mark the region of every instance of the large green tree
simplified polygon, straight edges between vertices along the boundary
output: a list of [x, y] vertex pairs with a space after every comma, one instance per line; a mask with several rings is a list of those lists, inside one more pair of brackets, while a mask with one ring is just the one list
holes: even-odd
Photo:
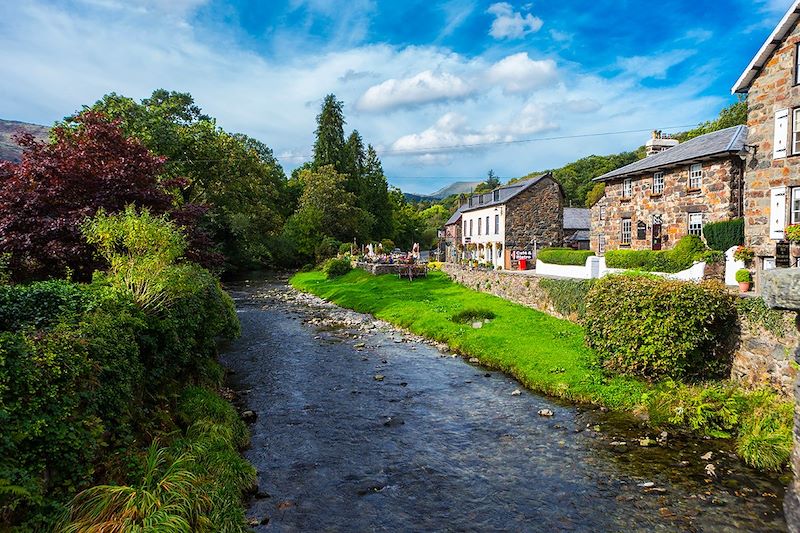
[[317, 117], [317, 127], [315, 131], [315, 141], [313, 149], [313, 167], [318, 168], [329, 165], [341, 174], [348, 175], [348, 155], [345, 145], [344, 128], [345, 122], [343, 110], [343, 102], [339, 101], [334, 94], [329, 94], [324, 98], [321, 111]]
[[[152, 152], [166, 158], [161, 179], [179, 179], [182, 185], [176, 203], [207, 206], [208, 211], [203, 221], [218, 249], [225, 255], [229, 269], [250, 268], [272, 264], [273, 260], [271, 248], [293, 206], [283, 171], [269, 148], [261, 142], [245, 135], [228, 133], [217, 126], [215, 120], [202, 112], [189, 94], [159, 90], [140, 102], [114, 93], [105, 96], [90, 108], [118, 120], [126, 135], [138, 138]], [[74, 119], [68, 118], [65, 123], [70, 124]]]

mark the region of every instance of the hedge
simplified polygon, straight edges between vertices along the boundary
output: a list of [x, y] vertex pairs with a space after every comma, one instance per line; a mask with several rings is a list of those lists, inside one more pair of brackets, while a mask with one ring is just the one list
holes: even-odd
[[574, 316], [581, 320], [585, 313], [585, 306], [587, 294], [594, 284], [596, 280], [592, 279], [584, 280], [540, 278], [538, 286], [545, 290], [555, 310], [562, 315], [566, 317]]
[[733, 220], [717, 222], [711, 222], [704, 225], [703, 230], [703, 234], [709, 247], [714, 250], [724, 252], [732, 247], [744, 244], [744, 218], [731, 219]]
[[[217, 337], [235, 337], [239, 330], [233, 304], [210, 273], [198, 268], [191, 288], [180, 287], [181, 295], [170, 307], [156, 315], [148, 315], [134, 305], [131, 297], [114, 289], [99, 276], [91, 285], [79, 285], [63, 281], [4, 287], [0, 295], [0, 311], [6, 330], [0, 333], [0, 443], [0, 480], [19, 489], [17, 496], [0, 495], [0, 513], [9, 521], [33, 531], [51, 530], [53, 517], [70, 495], [94, 482], [96, 472], [107, 474], [113, 462], [118, 461], [137, 436], [156, 430], [160, 420], [151, 418], [153, 408], [168, 399], [169, 391], [203, 373], [215, 356]], [[42, 295], [54, 296], [49, 303]], [[16, 321], [7, 319], [16, 312]]]
[[588, 257], [596, 255], [590, 250], [577, 250], [566, 248], [544, 248], [538, 252], [537, 259], [545, 263], [561, 265], [567, 265], [584, 266]]
[[698, 236], [689, 235], [682, 238], [672, 249], [663, 251], [641, 250], [612, 250], [605, 253], [606, 265], [610, 268], [631, 269], [655, 272], [674, 273], [688, 269], [696, 261], [703, 260], [706, 246]]
[[724, 376], [728, 371], [731, 350], [730, 337], [735, 330], [736, 312], [734, 297], [723, 285], [715, 282], [694, 283], [637, 276], [608, 276], [597, 281], [588, 294], [584, 319], [587, 343], [595, 352], [598, 363], [609, 371], [652, 379], [671, 378], [707, 379]]

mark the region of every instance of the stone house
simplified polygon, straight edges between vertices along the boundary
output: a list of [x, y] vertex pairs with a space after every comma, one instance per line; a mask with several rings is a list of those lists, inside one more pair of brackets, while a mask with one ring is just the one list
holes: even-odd
[[747, 94], [749, 132], [747, 142], [748, 158], [745, 173], [745, 243], [754, 248], [757, 258], [755, 264], [757, 271], [795, 264], [797, 260], [789, 257], [787, 244], [783, 240], [786, 225], [800, 223], [800, 29], [797, 24], [800, 17], [800, 1], [795, 1], [752, 60], [733, 87], [731, 92]]
[[684, 236], [690, 234], [701, 236], [704, 224], [726, 220], [740, 216], [742, 212], [741, 202], [743, 163], [741, 156], [747, 134], [746, 126], [736, 126], [700, 136], [681, 143], [657, 133], [646, 143], [647, 157], [594, 179], [605, 184], [605, 194], [591, 209], [591, 249], [601, 256], [605, 251], [623, 248], [660, 250], [669, 248]]
[[564, 245], [575, 249], [588, 250], [590, 246], [590, 209], [584, 208], [579, 208], [565, 207], [563, 216], [564, 238]]
[[535, 249], [552, 246], [560, 246], [563, 242], [564, 193], [561, 186], [549, 172], [542, 175], [501, 187], [489, 192], [471, 195], [465, 204], [461, 206], [461, 240], [465, 257], [506, 269], [517, 268], [519, 258], [535, 259]]
[[447, 262], [459, 262], [462, 257], [463, 246], [462, 245], [462, 214], [463, 206], [459, 206], [457, 210], [450, 217], [445, 224], [444, 229], [444, 256], [443, 260]]

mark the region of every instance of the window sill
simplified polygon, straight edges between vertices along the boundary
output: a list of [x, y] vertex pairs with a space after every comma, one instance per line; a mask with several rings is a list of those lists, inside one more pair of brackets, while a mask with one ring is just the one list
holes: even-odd
[[658, 193], [652, 193], [652, 191], [649, 195], [650, 198], [661, 198], [663, 195], [664, 194], [660, 192]]
[[620, 200], [620, 202], [630, 202], [632, 198], [630, 197], [621, 197]]
[[631, 244], [620, 244], [619, 247], [622, 248], [630, 248], [631, 246]]
[[688, 188], [686, 191], [687, 194], [692, 194], [699, 193], [701, 192], [701, 188]]

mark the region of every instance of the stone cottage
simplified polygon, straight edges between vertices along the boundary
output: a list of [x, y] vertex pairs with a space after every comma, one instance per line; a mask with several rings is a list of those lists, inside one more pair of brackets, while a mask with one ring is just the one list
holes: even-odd
[[748, 119], [747, 160], [745, 174], [745, 242], [754, 248], [757, 258], [755, 264], [757, 271], [796, 264], [797, 260], [789, 256], [787, 243], [783, 242], [786, 225], [800, 223], [800, 29], [797, 24], [800, 17], [800, 1], [796, 0], [751, 61], [733, 88], [733, 93], [747, 93]]
[[464, 206], [459, 206], [457, 210], [450, 217], [445, 224], [444, 231], [444, 239], [445, 247], [443, 260], [447, 262], [457, 262], [461, 261], [463, 248], [462, 243], [462, 211]]
[[594, 179], [605, 184], [605, 194], [591, 209], [591, 249], [601, 256], [605, 251], [623, 248], [660, 250], [669, 248], [684, 236], [690, 234], [701, 236], [704, 224], [739, 217], [742, 212], [741, 200], [743, 165], [741, 154], [747, 137], [747, 127], [737, 126], [700, 136], [682, 143], [656, 132], [646, 145], [647, 157]]
[[564, 238], [564, 245], [575, 249], [588, 250], [590, 246], [590, 209], [584, 208], [579, 208], [565, 207], [563, 216]]
[[461, 239], [465, 257], [506, 269], [517, 268], [519, 258], [534, 259], [536, 248], [559, 246], [563, 243], [564, 192], [561, 186], [549, 173], [504, 186], [486, 193], [471, 195], [461, 209]]

